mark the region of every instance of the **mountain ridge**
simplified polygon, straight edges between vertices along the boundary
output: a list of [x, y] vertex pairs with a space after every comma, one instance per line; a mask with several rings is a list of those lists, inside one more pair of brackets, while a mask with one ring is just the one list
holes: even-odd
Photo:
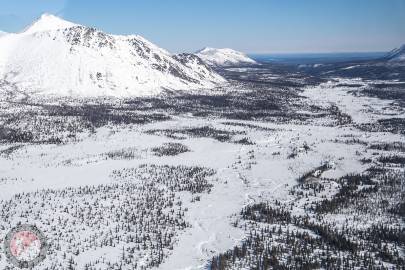
[[389, 52], [385, 58], [389, 60], [390, 61], [405, 61], [405, 44], [400, 47], [395, 49], [394, 49], [390, 52]]
[[119, 97], [153, 95], [161, 93], [164, 89], [177, 90], [186, 90], [217, 87], [227, 81], [201, 61], [197, 61], [194, 57], [174, 56], [139, 35], [111, 35], [96, 29], [69, 22], [52, 15], [44, 14], [22, 32], [5, 35], [0, 41], [0, 78], [17, 87], [21, 92], [30, 93], [61, 96], [112, 96]]

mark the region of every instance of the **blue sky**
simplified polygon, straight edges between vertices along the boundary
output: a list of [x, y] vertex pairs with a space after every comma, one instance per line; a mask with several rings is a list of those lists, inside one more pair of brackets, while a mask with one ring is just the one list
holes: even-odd
[[110, 33], [121, 34], [140, 34], [160, 46], [173, 52], [194, 51], [205, 46], [216, 47], [228, 47], [250, 53], [354, 52], [367, 51], [386, 51], [405, 43], [405, 0], [0, 0], [0, 30], [11, 32], [20, 30], [44, 12], [52, 13], [74, 22], [98, 28]]

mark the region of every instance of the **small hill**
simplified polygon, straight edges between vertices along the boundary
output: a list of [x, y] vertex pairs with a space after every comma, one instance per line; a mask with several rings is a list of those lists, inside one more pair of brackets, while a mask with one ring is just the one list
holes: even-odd
[[205, 48], [195, 53], [195, 54], [203, 60], [203, 61], [212, 66], [217, 66], [222, 67], [227, 66], [231, 66], [250, 65], [257, 64], [257, 62], [250, 58], [245, 54], [241, 52], [226, 48], [224, 49], [209, 48]]

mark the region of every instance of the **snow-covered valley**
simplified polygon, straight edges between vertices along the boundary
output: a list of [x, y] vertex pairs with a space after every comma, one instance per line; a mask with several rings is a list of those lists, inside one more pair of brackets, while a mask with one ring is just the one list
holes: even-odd
[[[46, 259], [35, 269], [166, 269], [268, 269], [272, 267], [314, 268], [353, 267], [404, 267], [404, 194], [400, 186], [404, 185], [405, 135], [405, 112], [402, 96], [380, 97], [369, 93], [371, 87], [379, 82], [356, 78], [316, 78], [297, 71], [264, 67], [222, 70], [221, 74], [229, 81], [229, 85], [205, 91], [178, 91], [160, 96], [121, 98], [52, 97], [13, 92], [11, 84], [2, 84], [0, 127], [0, 239], [18, 223], [34, 223], [48, 238], [50, 247]], [[0, 256], [0, 269], [13, 269], [5, 257]], [[383, 81], [389, 86], [399, 82]], [[382, 227], [387, 234], [381, 235]]]

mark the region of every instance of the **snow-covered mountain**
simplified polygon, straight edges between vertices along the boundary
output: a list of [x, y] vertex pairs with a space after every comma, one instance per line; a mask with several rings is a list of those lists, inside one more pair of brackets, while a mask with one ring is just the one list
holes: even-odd
[[258, 64], [253, 59], [249, 58], [246, 54], [227, 48], [223, 49], [209, 48], [205, 48], [195, 53], [195, 54], [208, 64], [212, 66], [232, 66]]
[[45, 14], [21, 33], [11, 33], [3, 36], [0, 40], [0, 78], [24, 92], [68, 96], [72, 95], [87, 96], [136, 96], [156, 94], [165, 89], [180, 90], [206, 88], [214, 87], [225, 82], [223, 78], [202, 62], [198, 57], [185, 54], [174, 56], [140, 36], [135, 35], [125, 36], [107, 34], [98, 30], [69, 22], [52, 15]]
[[2, 31], [0, 31], [0, 37], [1, 37], [7, 34], [6, 32]]
[[399, 48], [397, 48], [393, 50], [388, 54], [386, 58], [391, 61], [405, 61], [405, 44]]

